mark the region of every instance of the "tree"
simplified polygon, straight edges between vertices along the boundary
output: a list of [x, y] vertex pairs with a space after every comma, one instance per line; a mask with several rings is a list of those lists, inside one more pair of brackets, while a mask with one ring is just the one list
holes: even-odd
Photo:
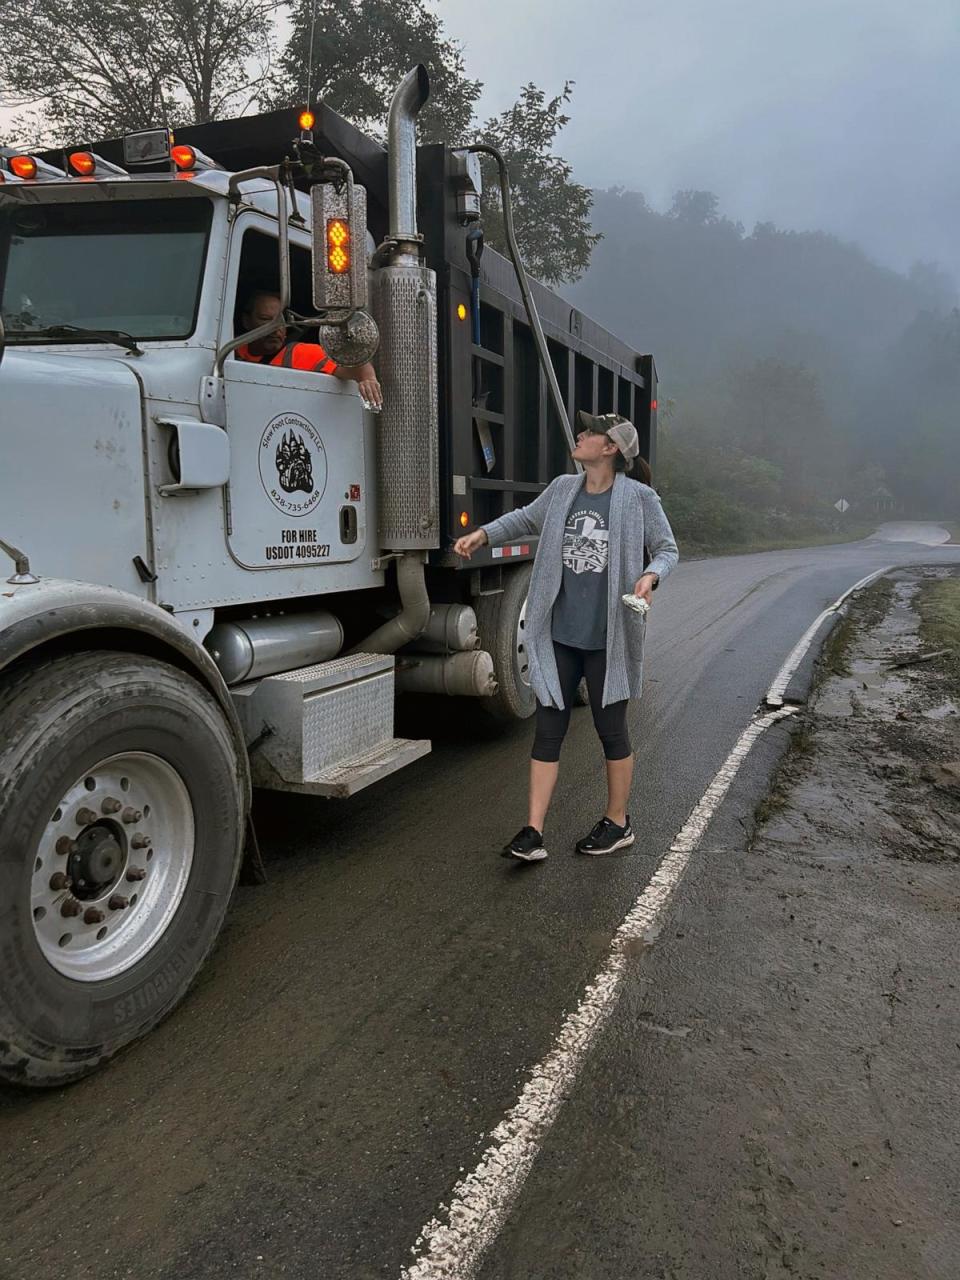
[[0, 34], [5, 52], [0, 68], [0, 101], [5, 107], [43, 107], [18, 118], [15, 126], [34, 141], [67, 142], [96, 139], [162, 124], [198, 123], [221, 116], [227, 108], [242, 110], [250, 93], [266, 72], [272, 45], [272, 19], [279, 0], [158, 0], [146, 9], [134, 0], [21, 0], [20, 5], [0, 8]]
[[[265, 99], [270, 106], [291, 106], [304, 102], [309, 79], [312, 100], [318, 98], [362, 128], [383, 138], [392, 94], [400, 80], [418, 61], [426, 66], [430, 77], [430, 97], [417, 122], [420, 141], [442, 141], [450, 145], [468, 142], [481, 83], [466, 76], [461, 47], [444, 36], [440, 19], [420, 0], [294, 0], [291, 34]], [[313, 64], [308, 77], [311, 23], [313, 27]]]
[[669, 217], [688, 224], [701, 226], [714, 224], [719, 221], [719, 198], [713, 193], [707, 191], [687, 189], [676, 192], [668, 215]]
[[[550, 283], [575, 280], [584, 273], [599, 237], [590, 232], [590, 190], [572, 181], [572, 166], [551, 152], [555, 138], [570, 118], [562, 111], [572, 94], [571, 82], [552, 100], [533, 84], [525, 85], [516, 104], [475, 131], [474, 109], [483, 85], [467, 76], [460, 46], [445, 37], [441, 21], [423, 0], [316, 0], [296, 0], [291, 34], [265, 98], [267, 106], [290, 106], [306, 100], [311, 26], [313, 22], [313, 63], [309, 78], [311, 97], [319, 98], [364, 130], [383, 138], [392, 92], [413, 64], [424, 62], [431, 78], [430, 97], [417, 122], [420, 141], [443, 141], [447, 146], [483, 140], [502, 149], [510, 169], [518, 241], [532, 274]], [[488, 244], [506, 251], [498, 182], [494, 166], [485, 164], [484, 225]]]
[[[479, 132], [479, 140], [495, 146], [503, 153], [510, 173], [516, 234], [525, 263], [535, 277], [552, 284], [576, 280], [586, 271], [594, 247], [602, 237], [591, 230], [592, 191], [572, 180], [572, 165], [551, 151], [557, 135], [570, 120], [562, 108], [571, 99], [573, 82], [566, 82], [561, 93], [548, 101], [543, 90], [532, 83], [525, 85], [515, 106], [488, 120]], [[485, 162], [483, 211], [486, 240], [499, 250], [506, 252], [499, 184], [493, 164]]]

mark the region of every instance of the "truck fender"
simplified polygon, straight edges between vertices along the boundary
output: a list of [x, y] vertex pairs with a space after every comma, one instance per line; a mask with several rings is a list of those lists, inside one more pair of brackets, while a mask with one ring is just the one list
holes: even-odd
[[194, 675], [207, 687], [219, 703], [236, 742], [242, 776], [240, 780], [246, 815], [250, 815], [251, 785], [245, 738], [228, 689], [210, 655], [168, 612], [149, 602], [117, 588], [69, 580], [52, 578], [25, 585], [6, 585], [0, 579], [0, 672], [32, 654], [68, 652], [72, 649], [110, 648], [162, 658]]

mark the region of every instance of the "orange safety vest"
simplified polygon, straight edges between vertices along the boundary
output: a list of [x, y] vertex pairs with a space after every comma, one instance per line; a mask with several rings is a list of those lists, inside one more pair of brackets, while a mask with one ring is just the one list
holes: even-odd
[[253, 355], [246, 344], [236, 349], [236, 356], [244, 361], [330, 374], [334, 373], [338, 366], [327, 354], [324, 348], [319, 344], [300, 342], [286, 343], [284, 348], [269, 360]]

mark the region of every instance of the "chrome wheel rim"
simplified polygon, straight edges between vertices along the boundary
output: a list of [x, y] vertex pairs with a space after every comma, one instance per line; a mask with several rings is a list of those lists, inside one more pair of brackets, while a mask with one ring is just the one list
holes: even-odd
[[519, 614], [517, 628], [514, 655], [514, 668], [517, 680], [526, 687], [530, 688], [530, 677], [525, 635], [525, 628], [527, 605], [527, 598], [525, 598]]
[[35, 938], [46, 960], [61, 975], [78, 981], [103, 981], [123, 973], [143, 958], [165, 933], [184, 896], [194, 856], [195, 834], [193, 807], [184, 781], [170, 763], [150, 753], [130, 752], [108, 757], [78, 778], [48, 821], [36, 850], [31, 885], [31, 908]]

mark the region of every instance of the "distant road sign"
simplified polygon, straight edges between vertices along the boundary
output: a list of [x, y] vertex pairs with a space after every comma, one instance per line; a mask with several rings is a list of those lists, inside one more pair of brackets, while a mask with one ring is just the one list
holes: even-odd
[[848, 509], [850, 505], [844, 498], [840, 498], [834, 505], [837, 510], [842, 513]]

